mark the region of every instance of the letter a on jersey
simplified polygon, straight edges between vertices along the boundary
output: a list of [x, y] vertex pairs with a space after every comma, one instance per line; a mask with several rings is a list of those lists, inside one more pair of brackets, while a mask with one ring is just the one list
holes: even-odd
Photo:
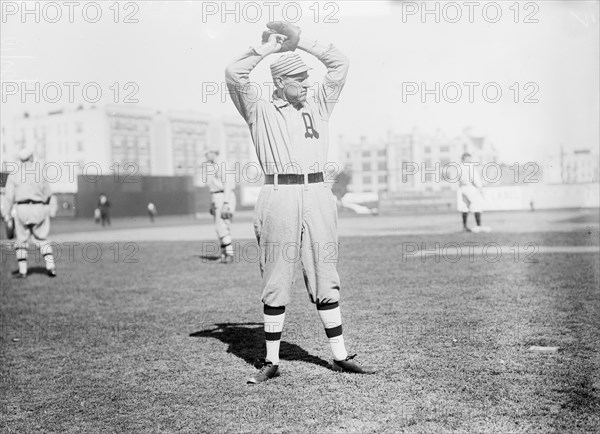
[[305, 138], [314, 138], [319, 139], [319, 133], [314, 129], [313, 122], [311, 115], [308, 113], [302, 113], [302, 115], [306, 130], [305, 133]]

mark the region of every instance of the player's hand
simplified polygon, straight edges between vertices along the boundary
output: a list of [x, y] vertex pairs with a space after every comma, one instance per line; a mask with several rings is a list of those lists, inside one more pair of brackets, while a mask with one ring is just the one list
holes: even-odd
[[216, 212], [216, 207], [214, 203], [212, 203], [210, 208], [209, 211], [210, 215], [215, 216]]
[[[278, 34], [285, 35], [286, 39], [283, 43], [281, 50], [282, 52], [289, 51], [294, 51], [297, 47], [300, 39], [301, 29], [297, 26], [293, 24], [289, 23], [285, 21], [275, 21], [267, 23], [268, 31]], [[263, 36], [264, 39], [264, 33]]]
[[233, 216], [233, 214], [228, 204], [224, 204], [222, 208], [221, 214], [221, 218], [225, 220], [231, 220]]
[[269, 30], [263, 31], [262, 40], [263, 45], [264, 44], [265, 48], [270, 49], [271, 53], [275, 53], [281, 51], [284, 44], [287, 39], [286, 35], [280, 34]]

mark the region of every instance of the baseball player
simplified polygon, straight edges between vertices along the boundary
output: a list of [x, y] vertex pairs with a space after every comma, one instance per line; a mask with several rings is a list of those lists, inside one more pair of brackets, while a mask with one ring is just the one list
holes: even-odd
[[103, 227], [107, 225], [107, 226], [111, 226], [110, 211], [111, 204], [106, 195], [103, 193], [99, 195], [97, 208], [100, 214], [100, 219]]
[[227, 179], [222, 162], [218, 160], [219, 150], [210, 150], [206, 152], [207, 164], [206, 170], [211, 198], [210, 214], [214, 216], [214, 221], [221, 248], [221, 263], [232, 263], [234, 258], [233, 253], [234, 253], [231, 235], [231, 224], [236, 203], [235, 196], [231, 182]]
[[[472, 232], [489, 231], [489, 228], [482, 226], [481, 214], [483, 210], [484, 201], [481, 191], [483, 184], [480, 176], [475, 166], [471, 162], [471, 155], [468, 153], [464, 153], [461, 159], [459, 183], [459, 187], [457, 191], [457, 210], [462, 214], [463, 230], [467, 232]], [[470, 229], [467, 224], [469, 211], [474, 213], [477, 227]]]
[[158, 212], [156, 207], [154, 203], [153, 202], [149, 202], [147, 206], [147, 210], [151, 223], [154, 223], [157, 212]]
[[45, 261], [48, 276], [56, 277], [55, 263], [51, 245], [48, 239], [48, 235], [50, 227], [50, 217], [52, 213], [50, 206], [51, 192], [49, 184], [43, 177], [39, 177], [39, 173], [33, 163], [33, 155], [32, 151], [24, 149], [19, 152], [21, 165], [17, 171], [9, 175], [6, 185], [6, 193], [7, 209], [11, 210], [14, 206], [16, 214], [15, 221], [16, 242], [15, 247], [18, 264], [18, 270], [14, 276], [18, 278], [27, 278], [27, 251], [29, 239], [32, 238], [36, 246], [40, 251]]
[[3, 184], [0, 188], [0, 215], [2, 218], [6, 232], [6, 239], [14, 239], [14, 212], [11, 213], [11, 210], [7, 208], [7, 202], [5, 196], [5, 187]]
[[[315, 304], [333, 352], [332, 368], [337, 371], [360, 373], [374, 373], [374, 368], [360, 365], [353, 360], [356, 355], [349, 356], [344, 343], [339, 302], [340, 279], [336, 269], [337, 253], [337, 207], [329, 184], [324, 182], [323, 172], [328, 152], [328, 121], [340, 93], [344, 85], [349, 65], [347, 58], [331, 44], [324, 45], [300, 36], [300, 28], [285, 22], [273, 22], [266, 25], [270, 30], [263, 34], [263, 44], [248, 50], [226, 68], [226, 81], [234, 104], [249, 126], [258, 159], [265, 175], [265, 183], [260, 192], [255, 208], [254, 227], [261, 254], [262, 296], [266, 345], [266, 358], [262, 360], [260, 371], [247, 380], [252, 384], [265, 381], [278, 375], [280, 341], [285, 317], [285, 307], [289, 303], [297, 261], [301, 262], [305, 282], [311, 302]], [[270, 69], [275, 88], [271, 101], [257, 98], [249, 81], [250, 72], [266, 57], [277, 52], [285, 52], [271, 64]], [[314, 97], [307, 98], [309, 67], [295, 50], [296, 48], [314, 56], [326, 66], [327, 72]]]

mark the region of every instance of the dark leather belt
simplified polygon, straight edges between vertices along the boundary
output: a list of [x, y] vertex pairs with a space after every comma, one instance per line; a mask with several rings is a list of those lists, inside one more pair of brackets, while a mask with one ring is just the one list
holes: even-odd
[[20, 201], [16, 202], [17, 205], [28, 204], [47, 204], [47, 202], [39, 201], [30, 200], [26, 200], [24, 201]]
[[[278, 174], [277, 183], [281, 185], [287, 185], [304, 184], [305, 180], [304, 174]], [[318, 183], [324, 181], [324, 177], [322, 172], [315, 173], [308, 173], [308, 183]], [[275, 175], [271, 174], [269, 175], [265, 175], [265, 184], [275, 184]]]
[[218, 190], [220, 191], [215, 191], [211, 192], [211, 194], [222, 193], [224, 193], [224, 190]]

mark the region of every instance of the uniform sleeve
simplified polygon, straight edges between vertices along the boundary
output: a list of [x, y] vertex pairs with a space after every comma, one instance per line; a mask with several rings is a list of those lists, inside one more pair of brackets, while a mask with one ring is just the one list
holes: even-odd
[[254, 124], [256, 117], [256, 107], [260, 100], [260, 87], [255, 83], [251, 83], [249, 77], [251, 72], [264, 57], [264, 56], [257, 53], [255, 49], [250, 49], [228, 65], [225, 71], [226, 82], [230, 96], [236, 108], [249, 125]]
[[349, 59], [343, 54], [332, 44], [326, 45], [321, 45], [316, 42], [311, 41], [298, 48], [300, 48], [319, 59], [326, 67], [327, 71], [322, 84], [318, 87], [316, 96], [320, 112], [325, 119], [329, 118], [345, 84], [347, 75], [349, 68]]

